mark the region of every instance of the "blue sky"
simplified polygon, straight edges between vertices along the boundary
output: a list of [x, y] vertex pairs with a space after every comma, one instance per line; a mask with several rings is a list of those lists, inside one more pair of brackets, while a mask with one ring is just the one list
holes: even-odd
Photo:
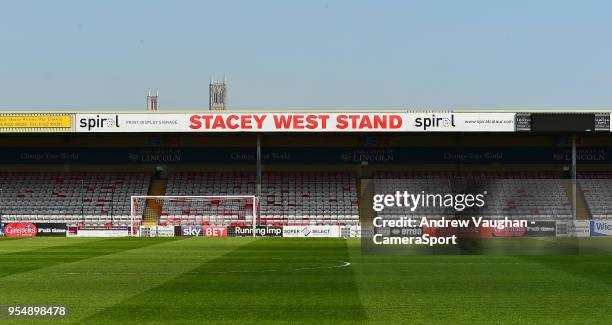
[[226, 74], [229, 82], [229, 106], [242, 109], [352, 108], [612, 108], [612, 2], [608, 1], [286, 1], [62, 1], [0, 0], [0, 109], [134, 109], [143, 108], [147, 88], [160, 89], [160, 108], [198, 109], [208, 107], [208, 82], [211, 74], [220, 77]]

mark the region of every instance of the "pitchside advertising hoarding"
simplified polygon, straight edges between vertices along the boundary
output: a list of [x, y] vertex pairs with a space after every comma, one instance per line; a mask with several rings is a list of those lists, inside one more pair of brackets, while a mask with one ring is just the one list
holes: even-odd
[[476, 226], [471, 220], [467, 226], [447, 227], [379, 227], [375, 228], [376, 233], [386, 236], [396, 237], [415, 236], [420, 236], [427, 234], [430, 236], [449, 236], [454, 235], [458, 238], [481, 238], [504, 237], [553, 237], [557, 236], [556, 221], [532, 221], [528, 223], [526, 227], [510, 227], [501, 229], [496, 227]]
[[183, 236], [191, 236], [200, 237], [198, 236], [207, 237], [228, 237], [228, 227], [222, 226], [210, 226], [192, 225], [187, 226], [182, 226], [180, 234]]
[[515, 113], [410, 113], [406, 112], [352, 113], [263, 113], [205, 113], [201, 114], [159, 113], [76, 114], [76, 132], [515, 132]]
[[300, 237], [305, 238], [336, 237], [340, 237], [341, 233], [340, 231], [340, 227], [328, 226], [283, 226], [283, 237]]
[[67, 228], [65, 223], [34, 223], [38, 230], [37, 232], [37, 236], [50, 237], [65, 237], [67, 233]]
[[[124, 237], [130, 236], [130, 227], [122, 226], [68, 226], [64, 223], [40, 223], [20, 222], [16, 223], [0, 224], [0, 236], [5, 236], [11, 238], [24, 237], [97, 237], [101, 238]], [[158, 226], [140, 227], [134, 235], [144, 237], [172, 237], [177, 236], [210, 237], [253, 237], [253, 230], [252, 226], [224, 226], [191, 225], [187, 226]], [[315, 226], [305, 225], [303, 226], [257, 226], [254, 233], [258, 237], [286, 237], [319, 238], [328, 237], [332, 238], [345, 237], [360, 237], [362, 228], [358, 226]]]
[[10, 238], [23, 237], [66, 237], [66, 223], [42, 223], [20, 222], [17, 223], [9, 223], [4, 225], [0, 225], [0, 234]]
[[[363, 235], [370, 238], [376, 234], [391, 237], [414, 236], [421, 236], [426, 234], [430, 236], [442, 236], [455, 235], [459, 238], [527, 237], [585, 237], [612, 236], [612, 221], [606, 220], [575, 220], [570, 222], [548, 221], [534, 221], [529, 223], [527, 227], [522, 227], [499, 229], [488, 227], [478, 227], [474, 226], [451, 228], [453, 227], [379, 227], [362, 232], [361, 226], [316, 226], [310, 225], [294, 226], [257, 226], [255, 232], [257, 237], [317, 238], [359, 237]], [[130, 236], [130, 228], [123, 226], [68, 226], [64, 223], [41, 223], [19, 222], [13, 223], [0, 224], [0, 235], [10, 238], [25, 237], [95, 237], [106, 238]], [[253, 237], [253, 228], [249, 226], [213, 226], [191, 225], [189, 226], [163, 226], [141, 227], [135, 236], [148, 237], [172, 237], [176, 236], [199, 237]]]
[[130, 235], [129, 231], [129, 227], [121, 226], [71, 226], [67, 228], [67, 236], [70, 237], [126, 237]]
[[173, 237], [176, 235], [175, 226], [167, 225], [163, 226], [143, 226], [139, 229], [141, 238], [142, 237]]
[[[358, 237], [360, 234], [360, 227], [354, 226], [350, 227], [334, 226], [315, 226], [306, 225], [302, 226], [257, 226], [255, 229], [255, 235], [259, 237], [290, 237], [313, 238], [321, 238], [325, 237], [332, 238], [337, 238], [342, 236], [349, 237]], [[230, 227], [220, 226], [210, 226], [191, 225], [187, 226], [180, 226], [180, 236], [207, 237], [253, 237], [253, 227], [249, 226], [234, 226]]]
[[593, 237], [604, 236], [612, 236], [612, 220], [591, 220], [590, 223], [591, 236]]
[[10, 223], [6, 225], [4, 230], [5, 236], [10, 238], [21, 237], [36, 237], [38, 230], [35, 224], [27, 222], [21, 223]]
[[[283, 227], [271, 226], [259, 226], [255, 228], [255, 235], [259, 237], [282, 237], [283, 233]], [[253, 237], [253, 227], [245, 226], [240, 227], [239, 225], [235, 227], [230, 227], [228, 230], [228, 235], [238, 237]]]

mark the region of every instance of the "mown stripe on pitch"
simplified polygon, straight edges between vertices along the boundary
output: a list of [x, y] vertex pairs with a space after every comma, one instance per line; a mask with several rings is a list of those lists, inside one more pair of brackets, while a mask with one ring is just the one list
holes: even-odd
[[86, 322], [103, 322], [119, 320], [123, 322], [245, 322], [350, 322], [363, 321], [367, 317], [360, 301], [351, 266], [342, 267], [349, 259], [345, 241], [341, 239], [279, 239], [269, 238], [255, 241], [207, 262], [187, 273], [111, 307], [87, 319]]
[[559, 256], [523, 256], [516, 258], [526, 264], [528, 263], [559, 272], [572, 276], [586, 279], [594, 282], [609, 292], [612, 290], [612, 260], [612, 256], [584, 256], [578, 255], [572, 256], [563, 255]]
[[[555, 267], [573, 263], [572, 268], [592, 268], [588, 271], [609, 274], [609, 268], [604, 264], [580, 265], [584, 260], [589, 264], [593, 257], [585, 256], [527, 256], [443, 255], [361, 255], [359, 242], [353, 242], [351, 250], [361, 297], [370, 321], [378, 323], [449, 323], [454, 324], [495, 323], [601, 323], [602, 316], [610, 313], [610, 286], [564, 273]], [[518, 246], [523, 253], [543, 252], [542, 242], [530, 238]], [[548, 262], [554, 267], [547, 269]]]
[[[79, 240], [88, 240], [92, 241], [99, 240], [103, 240], [106, 238], [73, 238], [67, 239], [64, 237], [35, 237], [31, 238], [23, 237], [12, 238], [0, 237], [0, 254], [8, 254], [29, 251], [56, 246], [64, 246], [70, 243], [74, 243]], [[66, 240], [72, 240], [69, 242]]]
[[[164, 283], [170, 279], [200, 266], [204, 261], [213, 259], [241, 245], [250, 242], [253, 238], [243, 238], [239, 241], [221, 239], [213, 240], [199, 240], [200, 238], [181, 237], [181, 240], [161, 237], [158, 244], [101, 256], [72, 263], [68, 263], [29, 272], [17, 274], [0, 279], [0, 286], [2, 293], [0, 301], [13, 304], [44, 304], [65, 305], [70, 308], [70, 316], [67, 321], [81, 324], [82, 320], [124, 300]], [[146, 240], [145, 238], [128, 239], [134, 241]]]
[[161, 243], [161, 241], [155, 238], [149, 239], [134, 240], [127, 238], [113, 238], [105, 239], [64, 238], [56, 240], [66, 240], [73, 243], [65, 245], [53, 246], [24, 251], [19, 251], [6, 254], [0, 254], [0, 278], [16, 274], [45, 268], [65, 263], [71, 263], [101, 256], [114, 254], [128, 250], [136, 249]]
[[536, 264], [549, 270], [559, 271], [572, 276], [581, 277], [604, 285], [608, 287], [612, 286], [612, 277], [610, 277], [610, 271], [612, 271], [612, 241], [605, 238], [552, 237], [540, 238], [532, 237], [534, 238], [521, 238], [521, 241], [516, 239], [521, 250], [521, 254], [514, 254], [514, 258], [524, 263]]

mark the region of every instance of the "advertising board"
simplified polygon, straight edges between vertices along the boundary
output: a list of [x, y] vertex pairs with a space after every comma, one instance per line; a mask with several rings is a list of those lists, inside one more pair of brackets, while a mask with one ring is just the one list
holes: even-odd
[[34, 223], [37, 228], [37, 236], [42, 237], [65, 237], [67, 232], [65, 223]]
[[228, 228], [224, 226], [209, 226], [193, 225], [188, 226], [182, 226], [180, 232], [181, 236], [194, 236], [215, 237], [228, 237]]
[[4, 231], [4, 235], [9, 238], [24, 237], [34, 237], [38, 234], [38, 229], [34, 223], [24, 222], [17, 223], [10, 223], [5, 226]]
[[129, 236], [129, 227], [119, 226], [79, 226], [75, 227], [67, 227], [67, 236], [72, 237], [125, 237]]
[[[283, 233], [283, 227], [265, 226], [258, 226], [255, 231], [255, 235], [259, 237], [282, 237]], [[241, 227], [239, 226], [229, 228], [229, 236], [244, 237], [249, 237], [253, 236], [253, 228], [250, 226], [245, 226]]]
[[341, 234], [339, 226], [283, 226], [283, 237], [292, 237], [311, 238], [336, 237], [340, 237]]
[[58, 114], [0, 114], [0, 129], [5, 128], [29, 129], [50, 128], [71, 128], [72, 124], [72, 116], [69, 114], [56, 115]]
[[515, 132], [515, 113], [414, 113], [397, 111], [399, 112], [325, 112], [317, 113], [289, 112], [233, 113], [229, 112], [209, 113], [98, 113], [76, 114], [75, 123], [77, 132], [197, 132], [390, 132]]
[[590, 232], [592, 237], [599, 236], [612, 236], [612, 220], [591, 220], [590, 225]]

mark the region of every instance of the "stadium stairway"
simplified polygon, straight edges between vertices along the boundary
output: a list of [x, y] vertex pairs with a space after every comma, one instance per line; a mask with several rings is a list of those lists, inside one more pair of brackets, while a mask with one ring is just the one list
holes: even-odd
[[[576, 203], [576, 220], [586, 220], [591, 219], [591, 214], [588, 207], [583, 191], [579, 183], [577, 183]], [[573, 186], [571, 180], [567, 179], [562, 182], [565, 192], [570, 203], [572, 202], [572, 196]]]
[[[163, 208], [162, 204], [160, 200], [146, 200], [146, 212], [143, 217], [143, 222], [145, 226], [154, 226], [159, 224], [159, 219]], [[168, 181], [165, 179], [154, 179], [151, 183], [149, 188], [148, 195], [153, 196], [158, 196], [165, 195]]]
[[372, 208], [373, 204], [373, 197], [375, 193], [374, 188], [373, 182], [370, 178], [366, 180], [357, 180], [358, 202], [360, 221], [365, 221], [365, 224], [370, 225], [375, 216], [375, 213]]

